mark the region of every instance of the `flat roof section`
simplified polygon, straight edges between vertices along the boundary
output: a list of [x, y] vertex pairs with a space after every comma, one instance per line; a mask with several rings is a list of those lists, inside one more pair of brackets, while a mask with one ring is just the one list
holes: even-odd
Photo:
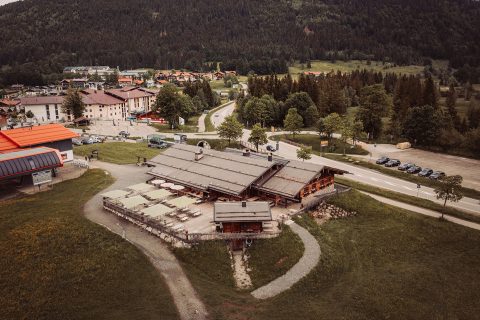
[[271, 221], [272, 217], [269, 202], [249, 201], [242, 202], [214, 202], [214, 222], [254, 222]]

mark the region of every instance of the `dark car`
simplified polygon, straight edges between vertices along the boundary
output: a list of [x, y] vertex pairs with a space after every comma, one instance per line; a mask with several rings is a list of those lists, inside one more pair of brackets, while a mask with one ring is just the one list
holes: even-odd
[[409, 163], [404, 163], [400, 165], [399, 164], [398, 170], [402, 171], [406, 171], [412, 167], [413, 166], [415, 166], [415, 164]]
[[385, 167], [395, 167], [400, 165], [401, 164], [400, 160], [396, 159], [393, 159], [389, 160], [386, 164], [385, 162]]
[[125, 138], [130, 136], [130, 133], [125, 131], [120, 131], [118, 135], [124, 137], [125, 137]]
[[414, 165], [410, 167], [407, 171], [407, 173], [414, 174], [418, 173], [423, 170], [422, 169], [422, 168], [418, 166]]
[[432, 173], [429, 177], [429, 178], [433, 180], [437, 180], [442, 178], [445, 177], [445, 173], [441, 171], [436, 171]]
[[382, 165], [386, 163], [390, 160], [390, 158], [383, 156], [382, 157], [376, 160], [376, 164], [380, 164]]
[[271, 145], [267, 145], [266, 148], [267, 151], [274, 152], [276, 151], [276, 148], [275, 147]]
[[419, 172], [418, 175], [422, 177], [429, 177], [433, 172], [433, 170], [429, 168], [425, 168]]
[[163, 149], [168, 147], [167, 143], [166, 143], [163, 141], [155, 139], [150, 139], [148, 143], [148, 147], [153, 148]]

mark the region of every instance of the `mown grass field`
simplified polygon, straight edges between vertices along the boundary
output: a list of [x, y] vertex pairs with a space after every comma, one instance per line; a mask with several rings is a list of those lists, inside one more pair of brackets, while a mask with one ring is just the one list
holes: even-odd
[[411, 74], [418, 74], [423, 72], [423, 66], [414, 65], [406, 66], [401, 66], [385, 68], [380, 61], [372, 61], [368, 66], [367, 61], [353, 60], [345, 62], [343, 61], [336, 61], [334, 64], [330, 61], [323, 61], [315, 60], [311, 62], [311, 68], [307, 68], [305, 63], [303, 70], [301, 64], [297, 63], [290, 67], [289, 68], [289, 73], [293, 75], [297, 75], [304, 72], [323, 72], [340, 71], [344, 73], [350, 72], [358, 69], [361, 70], [363, 69], [372, 70], [385, 73], [398, 73], [410, 75]]
[[[396, 167], [390, 168], [380, 165], [373, 163], [368, 162], [354, 157], [347, 157], [331, 154], [326, 154], [325, 157], [334, 160], [351, 163], [353, 162], [357, 165], [363, 167], [374, 170], [381, 173], [397, 178], [419, 184], [425, 186], [429, 187], [434, 188], [438, 187], [440, 183], [438, 181], [429, 179], [430, 178], [421, 177], [415, 174], [409, 174], [403, 171], [399, 171]], [[480, 191], [470, 188], [462, 187], [462, 192], [464, 196], [480, 200]]]
[[132, 164], [137, 163], [137, 156], [145, 157], [150, 159], [159, 154], [161, 150], [153, 148], [149, 148], [146, 143], [113, 142], [107, 142], [109, 143], [92, 144], [88, 145], [76, 146], [74, 148], [74, 154], [82, 157], [90, 155], [93, 150], [98, 150], [100, 160], [103, 161], [118, 164]]
[[[233, 285], [227, 252], [224, 244], [206, 249], [200, 247], [196, 253], [183, 252], [180, 258], [190, 278], [207, 305], [213, 319], [387, 319], [475, 319], [480, 311], [480, 292], [477, 287], [480, 280], [480, 271], [478, 267], [480, 260], [480, 232], [385, 205], [355, 190], [329, 200], [338, 206], [357, 211], [357, 216], [340, 220], [330, 221], [320, 226], [306, 214], [296, 221], [307, 228], [319, 241], [322, 251], [321, 261], [313, 271], [288, 291], [269, 300], [255, 300], [248, 292], [236, 290]], [[211, 252], [219, 253], [209, 258]]]
[[161, 277], [145, 256], [135, 247], [114, 234], [84, 218], [82, 214], [82, 207], [88, 199], [112, 183], [112, 177], [101, 170], [89, 170], [80, 178], [54, 185], [53, 190], [0, 203], [0, 251], [2, 255], [0, 262], [0, 307], [2, 319], [148, 319], [178, 319], [175, 308], [169, 292]]
[[[365, 155], [369, 153], [360, 147], [345, 143], [338, 139], [332, 138], [328, 146], [323, 148], [323, 152], [328, 153], [332, 153], [343, 154], [344, 149], [346, 154], [350, 154]], [[319, 153], [322, 149], [320, 144], [321, 140], [327, 140], [325, 139], [320, 139], [319, 135], [305, 134], [296, 134], [294, 138], [292, 134], [285, 134], [280, 136], [282, 140], [287, 142], [290, 141], [312, 147], [312, 150]]]
[[176, 128], [172, 129], [170, 125], [168, 124], [151, 124], [152, 127], [156, 128], [158, 132], [165, 133], [193, 133], [198, 131], [198, 119], [201, 115], [196, 115], [191, 117], [186, 121], [185, 125], [181, 125]]

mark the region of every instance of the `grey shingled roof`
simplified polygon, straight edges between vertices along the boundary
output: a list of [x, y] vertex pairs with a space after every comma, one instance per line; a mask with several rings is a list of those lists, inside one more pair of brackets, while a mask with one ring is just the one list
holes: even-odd
[[203, 158], [195, 162], [195, 154], [199, 149], [199, 147], [179, 144], [175, 144], [161, 154], [153, 158], [151, 161], [155, 166], [149, 173], [183, 185], [189, 185], [196, 188], [204, 190], [214, 190], [229, 194], [236, 195], [240, 194], [268, 170], [272, 167], [274, 163], [261, 159], [253, 159], [238, 155], [212, 150], [203, 150]]
[[271, 221], [272, 217], [270, 209], [270, 206], [268, 202], [262, 202], [254, 201], [250, 202], [246, 201], [246, 207], [242, 207], [242, 202], [216, 202], [214, 205], [214, 222], [230, 222], [267, 221]]
[[324, 166], [294, 160], [290, 161], [272, 177], [260, 186], [257, 187], [264, 191], [268, 191], [293, 198], [313, 179], [321, 175], [322, 171], [326, 169], [334, 171], [337, 173], [346, 173], [346, 171]]

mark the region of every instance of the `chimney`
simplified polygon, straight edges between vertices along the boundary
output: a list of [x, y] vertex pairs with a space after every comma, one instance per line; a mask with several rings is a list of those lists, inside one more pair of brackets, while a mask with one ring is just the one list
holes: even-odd
[[203, 149], [199, 149], [199, 151], [196, 151], [195, 154], [195, 161], [198, 161], [203, 158]]
[[247, 201], [242, 201], [242, 207], [245, 208], [246, 208], [247, 203], [245, 202]]
[[249, 149], [245, 149], [243, 152], [243, 156], [249, 157], [250, 155], [250, 150]]
[[271, 162], [273, 161], [273, 156], [271, 152], [268, 154], [268, 161]]

